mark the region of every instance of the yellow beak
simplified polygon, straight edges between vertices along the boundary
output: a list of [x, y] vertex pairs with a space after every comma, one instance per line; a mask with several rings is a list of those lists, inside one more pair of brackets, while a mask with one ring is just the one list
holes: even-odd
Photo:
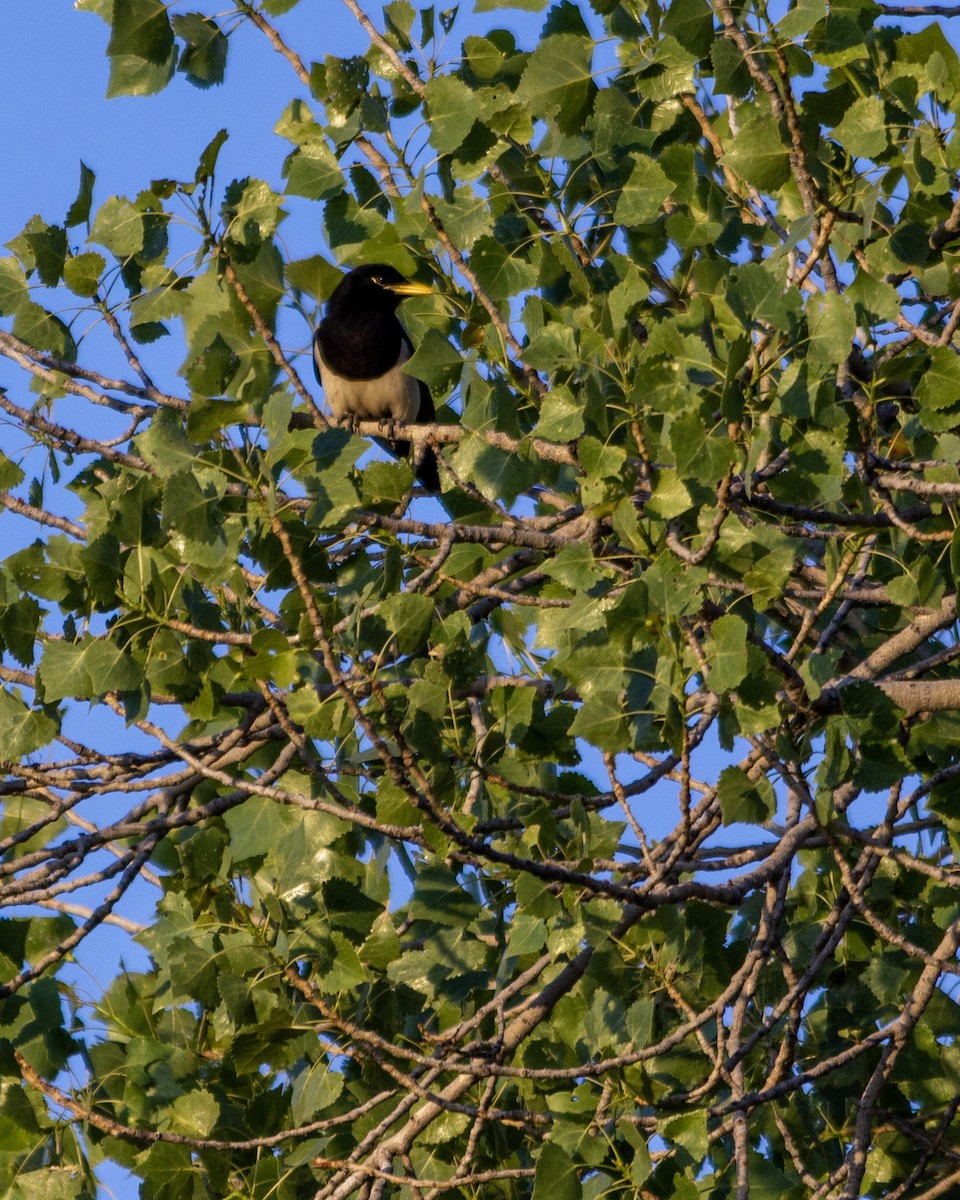
[[433, 293], [433, 289], [428, 285], [413, 281], [405, 281], [400, 283], [383, 285], [386, 289], [401, 297], [421, 295], [428, 295]]

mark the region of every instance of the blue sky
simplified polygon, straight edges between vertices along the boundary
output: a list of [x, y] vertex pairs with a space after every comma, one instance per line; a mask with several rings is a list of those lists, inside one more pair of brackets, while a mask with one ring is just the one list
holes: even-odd
[[[225, 83], [202, 91], [179, 76], [158, 96], [105, 98], [110, 67], [106, 55], [109, 27], [93, 13], [76, 11], [68, 0], [4, 0], [4, 18], [0, 24], [0, 76], [3, 80], [0, 128], [0, 162], [19, 165], [0, 179], [0, 245], [16, 235], [34, 212], [59, 223], [76, 194], [81, 159], [98, 174], [95, 205], [114, 194], [136, 193], [152, 178], [192, 178], [200, 152], [221, 127], [231, 132], [217, 165], [221, 182], [254, 173], [282, 191], [281, 164], [292, 147], [272, 132], [287, 101], [304, 93], [290, 67], [248, 23], [232, 38]], [[349, 10], [338, 0], [304, 0], [276, 22], [289, 44], [308, 62], [329, 55], [362, 54], [369, 43]], [[454, 56], [467, 32], [496, 26], [525, 32], [525, 41], [535, 44], [544, 15], [506, 10], [471, 18], [470, 4], [466, 3], [445, 49]], [[382, 4], [373, 0], [365, 7], [382, 29]]]
[[[114, 194], [137, 193], [150, 178], [191, 178], [200, 152], [219, 129], [227, 126], [231, 136], [221, 155], [220, 173], [225, 179], [254, 173], [279, 186], [281, 163], [291, 148], [272, 133], [284, 103], [301, 89], [288, 64], [251, 28], [243, 28], [232, 40], [225, 84], [205, 90], [196, 89], [179, 76], [157, 96], [105, 98], [110, 67], [106, 55], [109, 27], [94, 14], [76, 11], [67, 0], [5, 0], [0, 47], [0, 77], [4, 79], [0, 141], [2, 162], [19, 166], [5, 172], [0, 187], [0, 241], [6, 242], [38, 210], [47, 220], [60, 221], [76, 194], [81, 158], [98, 176], [95, 204]], [[281, 23], [304, 55], [361, 53], [366, 43], [347, 8], [330, 0], [305, 0]], [[318, 38], [319, 12], [324, 23]]]

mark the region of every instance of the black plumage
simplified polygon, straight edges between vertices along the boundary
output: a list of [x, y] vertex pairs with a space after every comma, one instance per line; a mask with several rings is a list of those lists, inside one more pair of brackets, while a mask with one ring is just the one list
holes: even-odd
[[[360, 420], [396, 421], [406, 423], [433, 423], [436, 419], [435, 408], [427, 385], [404, 372], [402, 366], [412, 355], [414, 346], [395, 313], [403, 297], [430, 293], [429, 286], [407, 280], [391, 266], [371, 263], [354, 269], [344, 276], [327, 301], [325, 316], [316, 329], [313, 349], [315, 370], [331, 411], [336, 418], [351, 416]], [[429, 492], [440, 492], [439, 473], [435, 453], [428, 448], [417, 468], [417, 479]], [[404, 458], [410, 454], [410, 443], [402, 439], [387, 444], [388, 448]]]

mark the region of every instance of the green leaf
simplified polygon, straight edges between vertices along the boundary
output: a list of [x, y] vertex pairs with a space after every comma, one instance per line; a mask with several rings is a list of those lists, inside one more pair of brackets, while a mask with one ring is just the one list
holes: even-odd
[[895, 321], [900, 311], [900, 297], [893, 285], [877, 278], [868, 271], [860, 267], [855, 278], [845, 294], [856, 304], [863, 324], [872, 324], [878, 321]]
[[327, 298], [342, 278], [342, 272], [321, 255], [317, 254], [310, 257], [287, 262], [284, 269], [286, 277], [290, 285], [318, 301]]
[[358, 57], [343, 58], [327, 55], [324, 60], [325, 97], [329, 122], [335, 128], [341, 128], [366, 94], [369, 80], [369, 67], [365, 59]]
[[670, 425], [670, 442], [676, 458], [677, 469], [685, 479], [694, 478], [713, 488], [721, 479], [736, 460], [736, 446], [727, 436], [707, 430], [696, 413], [684, 413], [675, 419]]
[[425, 861], [417, 874], [412, 898], [408, 906], [409, 915], [414, 920], [421, 919], [460, 929], [480, 914], [480, 907], [461, 887], [454, 874], [441, 863], [434, 861]]
[[724, 164], [750, 184], [763, 191], [773, 191], [782, 186], [790, 176], [788, 149], [777, 121], [764, 107], [741, 109], [741, 126], [736, 136], [726, 146]]
[[178, 531], [195, 541], [210, 542], [216, 537], [219, 527], [217, 516], [217, 505], [219, 497], [206, 494], [192, 472], [180, 471], [170, 476], [165, 485], [161, 521], [166, 528]]
[[201, 183], [212, 177], [220, 151], [229, 135], [227, 129], [221, 129], [210, 141], [203, 150], [199, 158], [195, 174], [195, 183]]
[[[7, 1153], [27, 1155], [36, 1145], [39, 1132], [39, 1125], [35, 1114], [27, 1097], [25, 1089], [15, 1087], [5, 1089], [3, 1096], [0, 1100], [0, 1124]], [[41, 1171], [23, 1171], [22, 1178], [26, 1186], [32, 1189], [35, 1184], [35, 1177], [46, 1174]], [[26, 1200], [26, 1193], [21, 1193], [15, 1200]]]
[[33, 662], [41, 610], [36, 600], [31, 596], [25, 596], [5, 607], [0, 614], [0, 634], [7, 649], [14, 658], [24, 666], [30, 666]]
[[445, 390], [458, 380], [463, 366], [461, 355], [439, 330], [429, 327], [420, 339], [413, 355], [404, 365], [404, 372], [427, 383], [435, 394]]
[[197, 460], [197, 450], [186, 435], [181, 417], [169, 409], [164, 409], [158, 412], [148, 427], [137, 439], [137, 448], [147, 461], [163, 475], [194, 471]]
[[711, 50], [711, 59], [714, 71], [716, 89], [719, 93], [744, 99], [749, 93], [752, 83], [748, 68], [740, 51], [731, 40], [724, 38], [717, 38]]
[[536, 953], [541, 950], [547, 940], [548, 932], [544, 921], [537, 915], [520, 913], [516, 917], [510, 926], [509, 941], [509, 954], [519, 957]]
[[35, 264], [35, 268], [43, 284], [49, 287], [55, 287], [62, 276], [67, 246], [65, 230], [57, 226], [42, 225], [25, 234], [25, 239], [29, 247]]
[[283, 167], [287, 180], [286, 193], [301, 196], [314, 200], [319, 200], [335, 194], [344, 188], [345, 182], [339, 163], [325, 142], [312, 141], [294, 151]]
[[710, 668], [707, 684], [714, 693], [719, 694], [736, 688], [745, 678], [748, 664], [746, 645], [747, 626], [738, 615], [728, 614], [713, 622], [706, 652]]
[[663, 1136], [676, 1144], [681, 1151], [680, 1160], [696, 1167], [700, 1165], [709, 1148], [709, 1138], [707, 1124], [707, 1115], [705, 1111], [694, 1111], [670, 1119], [664, 1125]]
[[582, 1190], [576, 1165], [562, 1149], [551, 1142], [546, 1142], [542, 1147], [537, 1157], [532, 1200], [581, 1200]]
[[212, 399], [204, 396], [193, 396], [188, 414], [186, 431], [188, 439], [194, 442], [204, 442], [226, 428], [242, 424], [247, 415], [247, 409], [233, 400]]
[[94, 694], [89, 671], [84, 660], [84, 646], [63, 641], [53, 641], [46, 646], [41, 663], [39, 675], [44, 685], [44, 697], [48, 703], [71, 696], [88, 698]]
[[672, 520], [688, 511], [692, 504], [691, 493], [676, 472], [668, 470], [660, 472], [653, 491], [646, 505], [648, 511], [666, 520]]
[[516, 453], [511, 454], [489, 445], [479, 437], [468, 436], [463, 438], [452, 457], [454, 469], [461, 478], [469, 478], [488, 498], [500, 498], [510, 501], [523, 491], [533, 476], [533, 466], [527, 459]]
[[526, 102], [534, 114], [554, 117], [562, 134], [580, 132], [591, 110], [597, 89], [592, 76], [592, 43], [589, 38], [572, 34], [556, 34], [543, 39], [530, 57], [517, 90], [518, 97]]
[[236, 863], [250, 859], [264, 857], [285, 837], [296, 827], [298, 821], [291, 810], [263, 796], [253, 796], [240, 807], [231, 809], [225, 816], [224, 820], [230, 832], [231, 853]]
[[0, 693], [0, 742], [8, 759], [16, 759], [30, 755], [53, 740], [59, 732], [57, 723], [43, 712], [29, 709], [22, 701], [9, 691], [3, 689]]
[[227, 189], [221, 212], [227, 227], [227, 236], [233, 241], [249, 249], [256, 249], [260, 242], [271, 237], [282, 219], [281, 199], [265, 181], [250, 178], [232, 182]]
[[323, 988], [333, 992], [344, 992], [368, 982], [368, 973], [352, 943], [340, 933], [333, 931], [330, 936], [334, 949], [333, 965], [321, 978]]
[[561, 443], [574, 440], [584, 431], [584, 419], [583, 404], [564, 387], [553, 387], [549, 392], [542, 405], [538, 422], [534, 430], [534, 435], [548, 441]]
[[15, 315], [28, 301], [28, 291], [26, 277], [19, 263], [13, 258], [0, 258], [0, 315], [9, 316]]
[[357, 492], [351, 469], [356, 461], [367, 448], [363, 441], [350, 435], [346, 430], [332, 428], [317, 435], [313, 441], [315, 469], [308, 478], [313, 504], [310, 519], [322, 527], [335, 524], [353, 512], [357, 502]]
[[807, 307], [807, 314], [811, 340], [808, 362], [817, 363], [833, 363], [841, 360], [839, 356], [846, 356], [856, 331], [856, 309], [848, 296], [827, 293], [812, 298]]
[[174, 43], [173, 33], [165, 4], [160, 0], [114, 0], [113, 9], [112, 31], [106, 52], [112, 56], [135, 56], [155, 64], [162, 64], [167, 61]]
[[392, 0], [383, 6], [384, 17], [390, 32], [405, 51], [411, 48], [410, 36], [415, 16], [415, 9], [409, 0]]
[[[553, 322], [542, 327], [531, 339], [524, 353], [524, 361], [534, 369], [554, 373], [566, 364], [575, 364], [578, 359], [578, 348], [576, 335], [573, 329], [564, 325], [558, 327]], [[534, 319], [529, 323], [534, 326]]]
[[653, 159], [642, 154], [634, 157], [634, 165], [630, 176], [622, 191], [615, 210], [615, 220], [624, 225], [639, 225], [651, 222], [659, 215], [663, 203], [676, 189], [676, 185], [669, 180], [663, 170]]
[[220, 1115], [220, 1106], [214, 1096], [207, 1090], [200, 1088], [191, 1088], [178, 1097], [166, 1110], [173, 1130], [191, 1137], [205, 1137], [210, 1136]]
[[834, 126], [833, 135], [851, 154], [873, 159], [887, 149], [890, 134], [886, 126], [885, 108], [879, 99], [871, 96], [858, 99], [851, 104], [840, 123]]
[[124, 197], [110, 197], [98, 210], [90, 236], [90, 241], [104, 246], [119, 258], [124, 259], [136, 254], [143, 248], [145, 235], [143, 217], [141, 210]]
[[176, 64], [177, 51], [173, 31], [166, 7], [162, 0], [114, 0], [112, 15], [112, 30], [107, 49], [111, 66], [107, 97], [122, 95], [148, 95], [163, 89], [171, 78]]
[[739, 267], [728, 283], [727, 300], [747, 329], [759, 320], [787, 332], [796, 324], [801, 312], [801, 299], [796, 289], [787, 287], [784, 271], [768, 259], [765, 263], [746, 263]]
[[921, 90], [938, 92], [948, 103], [960, 92], [960, 59], [937, 22], [933, 22], [921, 31], [897, 38], [893, 71], [895, 75], [905, 75], [909, 78], [921, 80]]
[[293, 1120], [297, 1125], [304, 1125], [314, 1120], [321, 1113], [329, 1109], [338, 1098], [344, 1088], [344, 1077], [341, 1072], [332, 1070], [329, 1063], [324, 1059], [302, 1071], [294, 1078], [291, 1096], [291, 1112]]
[[428, 108], [430, 127], [430, 141], [440, 154], [449, 153], [459, 148], [469, 132], [475, 120], [480, 119], [484, 111], [484, 102], [477, 92], [454, 75], [438, 75], [425, 85], [425, 96]]
[[579, 448], [581, 464], [587, 476], [597, 479], [609, 479], [618, 480], [624, 477], [627, 454], [622, 448], [603, 443], [596, 438], [586, 437], [581, 440]]
[[401, 654], [412, 654], [424, 646], [435, 618], [435, 606], [431, 597], [416, 593], [399, 593], [387, 598], [381, 609], [389, 630], [396, 637]]
[[518, 253], [514, 252], [493, 237], [483, 236], [477, 242], [471, 256], [470, 264], [485, 291], [496, 301], [504, 301], [535, 286], [537, 279], [537, 269]]
[[188, 80], [199, 87], [204, 88], [223, 82], [227, 58], [228, 42], [218, 25], [214, 21], [199, 12], [185, 15], [174, 15], [172, 21], [174, 33], [187, 44], [180, 56], [178, 70], [186, 74]]
[[109, 25], [112, 19], [113, 0], [74, 0], [74, 7], [79, 11], [92, 12], [99, 16], [103, 21]]
[[752, 824], [761, 823], [772, 818], [776, 811], [776, 796], [768, 780], [764, 776], [755, 781], [737, 767], [724, 767], [718, 778], [717, 791], [724, 827], [740, 822]]
[[714, 43], [714, 26], [713, 11], [707, 0], [671, 0], [670, 4], [666, 7], [661, 29], [699, 57], [704, 57], [709, 53]]
[[826, 0], [795, 0], [790, 9], [777, 23], [777, 30], [784, 39], [792, 39], [804, 34], [809, 33], [814, 26], [825, 17], [827, 10]]
[[190, 1152], [183, 1146], [160, 1142], [145, 1152], [138, 1161], [137, 1168], [151, 1183], [150, 1190], [144, 1189], [144, 1200], [188, 1200], [181, 1189], [182, 1180], [189, 1177], [192, 1167]]
[[57, 317], [48, 312], [37, 304], [28, 301], [18, 306], [13, 333], [36, 349], [49, 351], [57, 358], [67, 362], [76, 361], [76, 346], [67, 326]]
[[88, 636], [75, 643], [63, 641], [47, 643], [40, 665], [40, 676], [43, 681], [45, 701], [49, 702], [68, 698], [87, 699], [113, 692], [131, 691], [139, 687], [143, 678], [142, 670], [137, 663], [110, 640]]
[[90, 673], [90, 684], [95, 696], [106, 695], [108, 691], [131, 691], [143, 682], [143, 672], [137, 662], [107, 638], [96, 638], [89, 648], [85, 656], [86, 664]]
[[960, 403], [960, 360], [953, 351], [945, 347], [934, 346], [928, 351], [929, 357], [928, 364], [922, 372], [916, 387], [916, 398], [922, 410], [936, 411], [947, 408], [952, 408]]
[[186, 364], [182, 372], [193, 390], [211, 396], [225, 392], [236, 375], [240, 364], [240, 359], [225, 339], [217, 334], [212, 342]]
[[98, 253], [91, 252], [70, 257], [65, 264], [63, 274], [65, 283], [75, 294], [84, 297], [93, 297], [98, 293], [100, 285], [100, 277], [106, 266], [106, 260]]
[[440, 196], [431, 198], [436, 212], [448, 233], [462, 250], [469, 250], [484, 233], [489, 233], [491, 228], [491, 216], [486, 198], [471, 187], [462, 185], [454, 189], [452, 196], [449, 200]]

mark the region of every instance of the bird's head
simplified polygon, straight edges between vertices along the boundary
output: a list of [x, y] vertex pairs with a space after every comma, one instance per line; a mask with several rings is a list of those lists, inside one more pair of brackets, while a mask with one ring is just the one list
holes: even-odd
[[328, 302], [328, 313], [356, 307], [393, 312], [402, 300], [409, 296], [430, 294], [432, 290], [429, 286], [415, 281], [408, 281], [393, 267], [386, 264], [375, 263], [363, 265], [348, 272], [333, 291]]

